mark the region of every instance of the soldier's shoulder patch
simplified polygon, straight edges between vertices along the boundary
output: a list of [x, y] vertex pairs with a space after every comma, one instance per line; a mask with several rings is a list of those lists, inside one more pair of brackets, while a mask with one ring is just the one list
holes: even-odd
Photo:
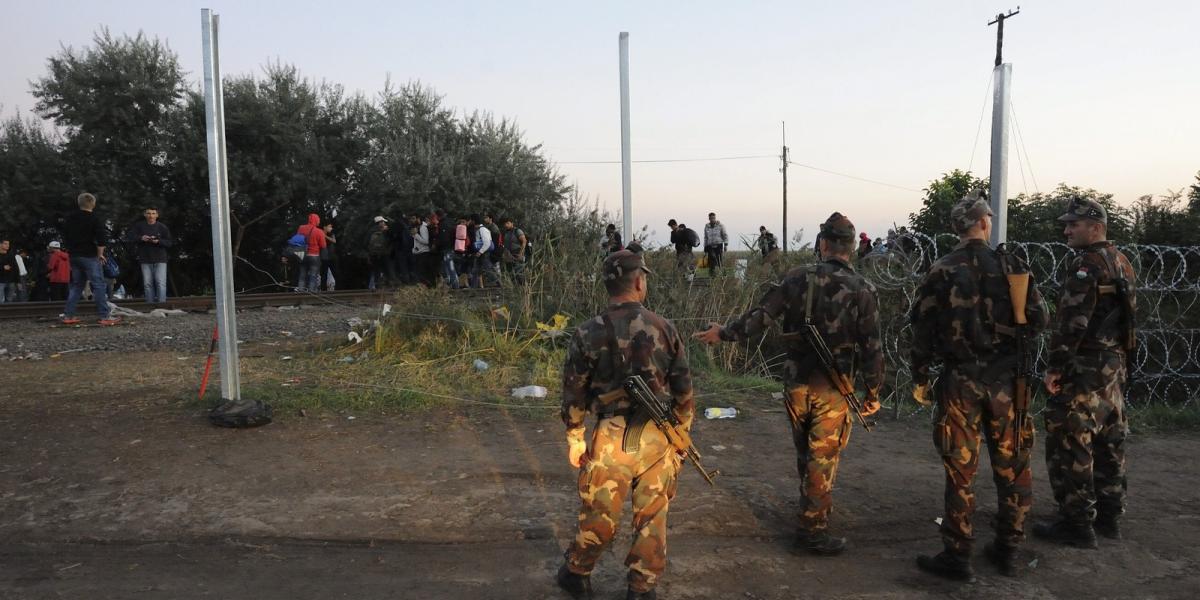
[[1075, 277], [1081, 280], [1085, 279], [1091, 275], [1091, 271], [1087, 265], [1080, 265], [1075, 273]]

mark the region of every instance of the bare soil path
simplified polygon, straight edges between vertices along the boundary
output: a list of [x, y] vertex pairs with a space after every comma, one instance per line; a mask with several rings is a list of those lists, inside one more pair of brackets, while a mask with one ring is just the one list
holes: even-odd
[[[257, 430], [231, 431], [208, 427], [200, 410], [178, 400], [193, 383], [170, 352], [127, 355], [65, 355], [54, 361], [0, 363], [0, 598], [259, 598], [562, 598], [551, 579], [573, 530], [577, 502], [557, 415], [533, 417], [486, 407], [458, 407], [401, 415], [281, 415], [277, 422]], [[1098, 551], [1066, 550], [1029, 540], [1020, 579], [1004, 578], [977, 556], [978, 583], [958, 586], [917, 572], [913, 555], [937, 550], [942, 478], [926, 422], [884, 420], [875, 432], [854, 431], [839, 476], [833, 526], [850, 540], [852, 551], [838, 558], [796, 557], [787, 552], [797, 501], [795, 463], [784, 415], [771, 400], [755, 399], [735, 420], [699, 421], [695, 435], [710, 465], [724, 472], [711, 489], [694, 472], [686, 472], [671, 510], [670, 561], [660, 597], [675, 599], [891, 598], [1192, 598], [1200, 584], [1200, 475], [1195, 467], [1200, 435], [1135, 436], [1130, 446], [1130, 507], [1123, 544], [1103, 540]], [[602, 598], [623, 598], [627, 526], [593, 578]], [[989, 539], [996, 495], [986, 466], [979, 476], [978, 546]], [[1035, 515], [1049, 516], [1050, 503], [1039, 439]], [[70, 384], [92, 370], [102, 356], [109, 374], [98, 384]], [[143, 376], [117, 381], [113, 364]]]

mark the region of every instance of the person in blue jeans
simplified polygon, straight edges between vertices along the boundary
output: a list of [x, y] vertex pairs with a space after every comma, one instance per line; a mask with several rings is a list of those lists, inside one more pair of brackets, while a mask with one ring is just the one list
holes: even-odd
[[158, 219], [158, 210], [154, 207], [149, 207], [144, 210], [145, 220], [134, 224], [128, 231], [127, 240], [135, 245], [137, 257], [141, 270], [144, 288], [144, 298], [147, 303], [165, 303], [167, 290], [166, 279], [167, 275], [168, 249], [173, 246], [174, 240], [168, 227]]
[[108, 258], [105, 253], [109, 235], [104, 220], [93, 214], [97, 201], [94, 195], [85, 192], [79, 195], [77, 202], [79, 209], [64, 220], [61, 230], [66, 248], [70, 255], [71, 278], [68, 296], [62, 322], [66, 324], [76, 324], [81, 321], [75, 317], [75, 309], [83, 293], [84, 284], [90, 283], [101, 325], [116, 325], [120, 319], [111, 317], [107, 297], [107, 284], [102, 271], [103, 264]]
[[0, 239], [0, 303], [16, 301], [19, 277], [18, 267], [16, 263], [16, 252], [12, 251], [10, 240], [6, 239]]

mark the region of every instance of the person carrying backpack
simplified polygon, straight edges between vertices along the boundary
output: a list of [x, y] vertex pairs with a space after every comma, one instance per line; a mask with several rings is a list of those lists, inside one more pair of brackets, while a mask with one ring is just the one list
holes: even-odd
[[699, 245], [699, 239], [695, 231], [688, 228], [683, 223], [677, 223], [675, 219], [671, 219], [667, 222], [671, 230], [670, 240], [674, 247], [676, 258], [676, 270], [690, 278], [695, 270], [695, 261], [691, 249]]
[[320, 226], [320, 218], [317, 214], [313, 213], [308, 215], [308, 224], [299, 226], [295, 235], [304, 237], [306, 243], [304, 255], [300, 268], [300, 278], [298, 282], [298, 291], [318, 292], [321, 273], [321, 250], [327, 248], [327, 242], [324, 232]]

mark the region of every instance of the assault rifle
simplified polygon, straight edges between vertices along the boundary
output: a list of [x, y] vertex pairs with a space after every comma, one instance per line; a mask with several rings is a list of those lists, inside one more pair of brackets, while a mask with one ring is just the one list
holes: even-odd
[[802, 324], [800, 331], [782, 335], [783, 339], [792, 339], [799, 337], [806, 340], [816, 355], [821, 366], [831, 383], [833, 383], [854, 413], [860, 423], [866, 431], [871, 431], [872, 427], [864, 416], [861, 402], [854, 392], [854, 386], [851, 379], [842, 373], [826, 343], [815, 326], [806, 317], [806, 323]]
[[636, 410], [644, 411], [657, 428], [663, 433], [669, 444], [688, 459], [710, 485], [715, 485], [713, 479], [720, 471], [706, 471], [700, 462], [701, 456], [694, 446], [687, 430], [683, 428], [672, 410], [661, 401], [640, 375], [633, 375], [624, 380], [622, 388], [602, 395], [603, 399], [614, 401], [623, 396], [631, 400]]
[[1026, 303], [1031, 274], [1027, 271], [1019, 273], [1006, 273], [1009, 288], [1015, 328], [1016, 332], [1015, 341], [1017, 359], [1016, 376], [1014, 380], [1014, 435], [1017, 449], [1022, 448], [1022, 438], [1025, 416], [1029, 408], [1030, 396], [1028, 381], [1031, 365], [1028, 346], [1028, 326], [1026, 316]]

